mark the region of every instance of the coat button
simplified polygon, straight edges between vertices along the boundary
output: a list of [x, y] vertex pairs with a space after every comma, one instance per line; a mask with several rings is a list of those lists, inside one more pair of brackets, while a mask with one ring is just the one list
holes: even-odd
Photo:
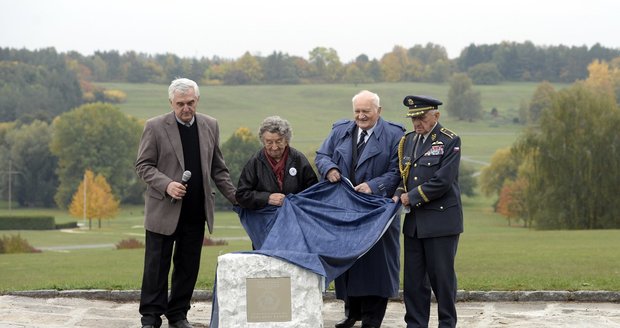
[[426, 164], [429, 166], [431, 166], [431, 163], [429, 162]]
[[418, 179], [417, 175], [415, 178], [414, 176], [414, 181], [417, 181]]
[[417, 163], [414, 163], [413, 167], [417, 167]]
[[440, 206], [440, 210], [443, 210], [444, 209], [443, 206]]

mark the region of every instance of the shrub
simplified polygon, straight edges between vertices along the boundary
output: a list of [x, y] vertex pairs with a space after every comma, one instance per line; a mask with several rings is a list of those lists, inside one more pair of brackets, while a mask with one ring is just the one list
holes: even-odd
[[105, 90], [103, 91], [104, 99], [106, 102], [117, 103], [123, 103], [125, 102], [127, 97], [126, 93], [120, 90]]
[[73, 229], [78, 227], [78, 226], [77, 222], [73, 221], [71, 222], [64, 223], [60, 224], [56, 224], [54, 228], [59, 230], [62, 229]]
[[40, 253], [41, 251], [35, 248], [29, 244], [27, 240], [23, 239], [19, 234], [17, 235], [3, 236], [0, 240], [0, 253]]
[[203, 246], [217, 246], [228, 245], [228, 242], [225, 240], [214, 240], [208, 237], [205, 237], [203, 240]]
[[142, 242], [134, 238], [130, 238], [130, 239], [121, 240], [120, 242], [116, 244], [116, 249], [134, 249], [143, 248], [146, 246]]
[[2, 215], [0, 218], [0, 230], [53, 230], [55, 227], [55, 219], [53, 216], [39, 215], [19, 216], [7, 215]]

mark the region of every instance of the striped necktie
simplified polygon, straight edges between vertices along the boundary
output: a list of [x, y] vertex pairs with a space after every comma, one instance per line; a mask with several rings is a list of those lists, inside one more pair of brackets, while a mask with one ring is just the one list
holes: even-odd
[[362, 130], [362, 131], [357, 144], [357, 149], [358, 157], [363, 150], [365, 143], [365, 139], [368, 134], [367, 134], [366, 130]]

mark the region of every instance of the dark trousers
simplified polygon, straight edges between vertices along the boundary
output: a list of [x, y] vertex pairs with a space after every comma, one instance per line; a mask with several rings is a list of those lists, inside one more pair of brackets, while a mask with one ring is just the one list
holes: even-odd
[[[142, 316], [142, 325], [153, 325], [157, 327], [161, 326], [162, 321], [161, 316], [165, 315], [169, 322], [174, 322], [185, 319], [190, 308], [190, 302], [197, 279], [204, 236], [204, 221], [198, 222], [185, 222], [181, 220], [174, 234], [169, 236], [146, 231], [145, 259], [139, 311]], [[172, 261], [174, 266], [171, 281], [170, 295], [168, 295], [168, 277]]]
[[371, 295], [369, 296], [348, 296], [345, 300], [345, 313], [346, 317], [361, 320], [363, 324], [365, 324], [380, 327], [385, 314], [388, 300], [387, 298]]
[[413, 237], [404, 235], [404, 301], [406, 310], [405, 319], [408, 328], [428, 327], [428, 323], [430, 315], [431, 297], [431, 288], [435, 296], [438, 308], [439, 327], [455, 327], [457, 320], [456, 303], [457, 280], [454, 268], [454, 260], [456, 255], [459, 235], [419, 239], [417, 235]]

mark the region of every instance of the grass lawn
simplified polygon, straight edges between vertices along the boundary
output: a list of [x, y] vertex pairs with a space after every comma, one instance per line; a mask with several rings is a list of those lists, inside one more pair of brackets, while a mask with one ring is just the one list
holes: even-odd
[[[506, 220], [490, 210], [491, 200], [480, 197], [464, 198], [465, 214], [465, 232], [461, 237], [457, 259], [457, 270], [460, 290], [620, 290], [620, 230], [568, 231], [538, 231], [515, 226], [508, 226]], [[52, 231], [1, 231], [0, 235], [19, 234], [37, 248], [60, 246], [109, 244], [105, 248], [68, 249], [29, 254], [0, 254], [0, 291], [44, 289], [140, 289], [144, 250], [116, 250], [111, 245], [128, 238], [143, 240], [142, 212], [135, 207], [125, 209], [119, 217], [103, 224], [101, 230], [94, 226], [92, 230], [83, 227], [72, 232]], [[197, 289], [211, 289], [213, 285], [215, 265], [218, 255], [252, 248], [234, 212], [216, 212], [216, 227], [212, 239], [226, 239], [229, 245], [204, 247]]]
[[620, 290], [620, 230], [608, 230], [546, 231], [532, 230], [517, 226], [508, 226], [505, 219], [492, 211], [489, 200], [478, 198], [464, 198], [465, 216], [465, 232], [461, 236], [457, 258], [457, 272], [459, 279], [459, 288], [468, 290]]

